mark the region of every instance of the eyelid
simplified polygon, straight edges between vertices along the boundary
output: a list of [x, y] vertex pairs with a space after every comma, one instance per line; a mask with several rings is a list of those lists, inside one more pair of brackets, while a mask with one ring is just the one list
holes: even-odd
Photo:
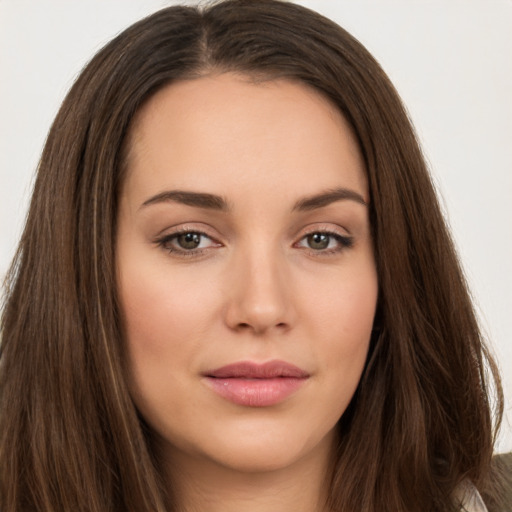
[[[199, 227], [188, 224], [164, 229], [154, 237], [153, 243], [166, 251], [178, 257], [198, 257], [214, 249], [222, 247], [224, 244], [219, 241], [219, 237], [211, 234], [209, 229], [203, 226]], [[351, 248], [354, 242], [354, 237], [348, 233], [347, 229], [338, 225], [319, 223], [306, 226], [294, 240], [293, 247], [306, 251], [315, 256], [326, 256], [335, 255]], [[207, 247], [200, 247], [188, 249], [170, 245], [170, 243], [181, 235], [189, 233], [195, 233], [212, 241]], [[315, 234], [323, 234], [333, 238], [336, 242], [336, 247], [318, 248], [303, 246], [302, 243], [307, 237]]]
[[298, 233], [297, 238], [302, 238], [309, 235], [316, 233], [321, 233], [330, 234], [344, 238], [353, 238], [353, 236], [348, 228], [335, 223], [315, 222], [308, 225], [299, 230], [299, 235]]
[[200, 221], [196, 222], [195, 221], [189, 222], [185, 222], [177, 223], [173, 225], [167, 225], [162, 229], [157, 232], [154, 236], [154, 240], [161, 238], [167, 235], [178, 234], [186, 232], [194, 232], [203, 233], [207, 236], [214, 238], [213, 229], [205, 223]]
[[[353, 247], [354, 243], [354, 237], [348, 233], [347, 229], [339, 227], [335, 227], [331, 224], [320, 224], [311, 225], [304, 229], [293, 245], [296, 247], [306, 251], [315, 256], [328, 256], [337, 255]], [[334, 238], [338, 242], [339, 246], [334, 248], [316, 249], [300, 246], [299, 245], [305, 238], [318, 233], [327, 235]]]
[[[179, 257], [190, 257], [199, 256], [213, 248], [223, 247], [222, 243], [218, 241], [218, 238], [209, 233], [207, 229], [194, 227], [190, 225], [182, 225], [172, 228], [167, 228], [163, 230], [153, 239], [153, 243], [155, 244], [169, 253]], [[208, 247], [197, 248], [193, 249], [181, 249], [178, 247], [169, 247], [168, 244], [179, 236], [188, 233], [194, 233], [211, 240], [212, 244]]]

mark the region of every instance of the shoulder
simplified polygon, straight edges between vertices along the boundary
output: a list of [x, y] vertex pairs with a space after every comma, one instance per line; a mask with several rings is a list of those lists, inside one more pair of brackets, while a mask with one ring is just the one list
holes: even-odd
[[454, 494], [455, 501], [459, 504], [460, 512], [512, 512], [512, 453], [497, 455], [493, 457], [488, 483], [484, 485], [485, 489], [481, 495], [473, 484], [468, 480], [463, 481], [458, 487]]
[[455, 498], [461, 505], [460, 512], [489, 512], [480, 494], [474, 485], [470, 481], [466, 480], [460, 484], [455, 493]]

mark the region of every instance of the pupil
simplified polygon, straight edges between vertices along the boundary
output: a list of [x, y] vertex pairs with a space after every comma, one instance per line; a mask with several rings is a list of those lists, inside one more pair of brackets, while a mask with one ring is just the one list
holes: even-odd
[[307, 236], [309, 246], [314, 249], [326, 249], [329, 244], [329, 235], [324, 234], [320, 233], [316, 233]]
[[194, 249], [199, 246], [200, 242], [201, 235], [197, 233], [186, 233], [178, 236], [178, 244], [184, 249]]

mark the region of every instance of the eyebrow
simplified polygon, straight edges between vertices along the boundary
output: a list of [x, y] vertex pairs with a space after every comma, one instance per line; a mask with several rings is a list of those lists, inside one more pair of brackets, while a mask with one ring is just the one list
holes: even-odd
[[208, 193], [192, 192], [176, 190], [172, 190], [170, 191], [165, 191], [149, 198], [142, 205], [142, 207], [165, 202], [175, 202], [194, 207], [212, 210], [223, 211], [228, 211], [229, 209], [228, 202], [220, 196]]
[[[155, 204], [169, 202], [176, 202], [193, 207], [226, 212], [230, 210], [227, 200], [218, 195], [207, 193], [173, 190], [162, 192], [151, 197], [144, 202], [140, 207], [144, 207]], [[292, 211], [309, 211], [327, 206], [337, 201], [348, 200], [354, 201], [367, 207], [367, 203], [360, 194], [350, 189], [342, 188], [335, 188], [310, 196], [298, 200], [293, 206]]]
[[368, 204], [361, 195], [353, 190], [344, 188], [336, 188], [334, 189], [330, 189], [315, 195], [303, 198], [296, 202], [293, 208], [293, 211], [309, 211], [327, 206], [334, 202], [345, 200], [349, 200], [354, 201], [365, 206], [368, 206]]

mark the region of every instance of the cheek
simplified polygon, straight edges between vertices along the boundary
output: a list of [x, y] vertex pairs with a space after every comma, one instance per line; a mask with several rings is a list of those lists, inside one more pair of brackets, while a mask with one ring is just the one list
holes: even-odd
[[[166, 425], [160, 424], [161, 420], [171, 414], [179, 414], [189, 391], [185, 385], [185, 370], [194, 366], [200, 353], [200, 342], [204, 328], [205, 307], [198, 298], [197, 291], [189, 286], [181, 286], [180, 280], [175, 278], [171, 287], [168, 276], [158, 274], [152, 266], [146, 268], [134, 266], [130, 268], [125, 264], [119, 279], [119, 293], [124, 326], [124, 335], [128, 359], [129, 377], [129, 385], [132, 397], [139, 411], [156, 430], [164, 429]], [[169, 389], [173, 392], [161, 393], [163, 389]]]
[[360, 273], [354, 272], [337, 281], [338, 284], [325, 283], [323, 290], [310, 304], [312, 311], [310, 330], [310, 336], [316, 331], [315, 338], [318, 343], [318, 353], [326, 370], [324, 374], [334, 395], [332, 403], [338, 403], [347, 406], [359, 382], [367, 356], [374, 321], [378, 292], [378, 283], [374, 267], [369, 265], [365, 271]]
[[165, 353], [171, 351], [177, 358], [185, 347], [192, 349], [201, 332], [205, 327], [206, 318], [210, 316], [211, 298], [199, 281], [178, 275], [169, 275], [169, 271], [158, 272], [155, 265], [145, 267], [126, 267], [120, 275], [119, 282], [121, 306], [123, 313], [126, 339], [133, 356], [138, 355], [153, 356], [157, 359]]
[[[142, 266], [139, 259], [139, 265], [129, 265], [125, 261], [119, 277], [119, 293], [124, 325], [124, 335], [128, 360], [130, 390], [135, 403], [142, 414], [151, 423], [156, 422], [164, 412], [179, 408], [178, 396], [185, 396], [187, 392], [183, 387], [183, 369], [191, 365], [198, 350], [198, 317], [201, 309], [197, 300], [190, 298], [194, 291], [184, 287], [191, 293], [177, 293], [177, 286], [169, 286], [168, 278], [156, 271], [154, 265]], [[177, 391], [167, 395], [164, 400], [162, 394], [165, 382]]]
[[[358, 269], [350, 269], [346, 272], [342, 271], [340, 276], [324, 281], [322, 287], [318, 288], [314, 296], [308, 298], [307, 307], [311, 313], [311, 319], [320, 330], [322, 339], [330, 339], [334, 338], [342, 341], [341, 345], [346, 346], [347, 350], [356, 349], [363, 342], [368, 340], [372, 329], [376, 308], [378, 292], [378, 281], [374, 266], [370, 263], [358, 272]], [[309, 286], [310, 290], [315, 288]]]

